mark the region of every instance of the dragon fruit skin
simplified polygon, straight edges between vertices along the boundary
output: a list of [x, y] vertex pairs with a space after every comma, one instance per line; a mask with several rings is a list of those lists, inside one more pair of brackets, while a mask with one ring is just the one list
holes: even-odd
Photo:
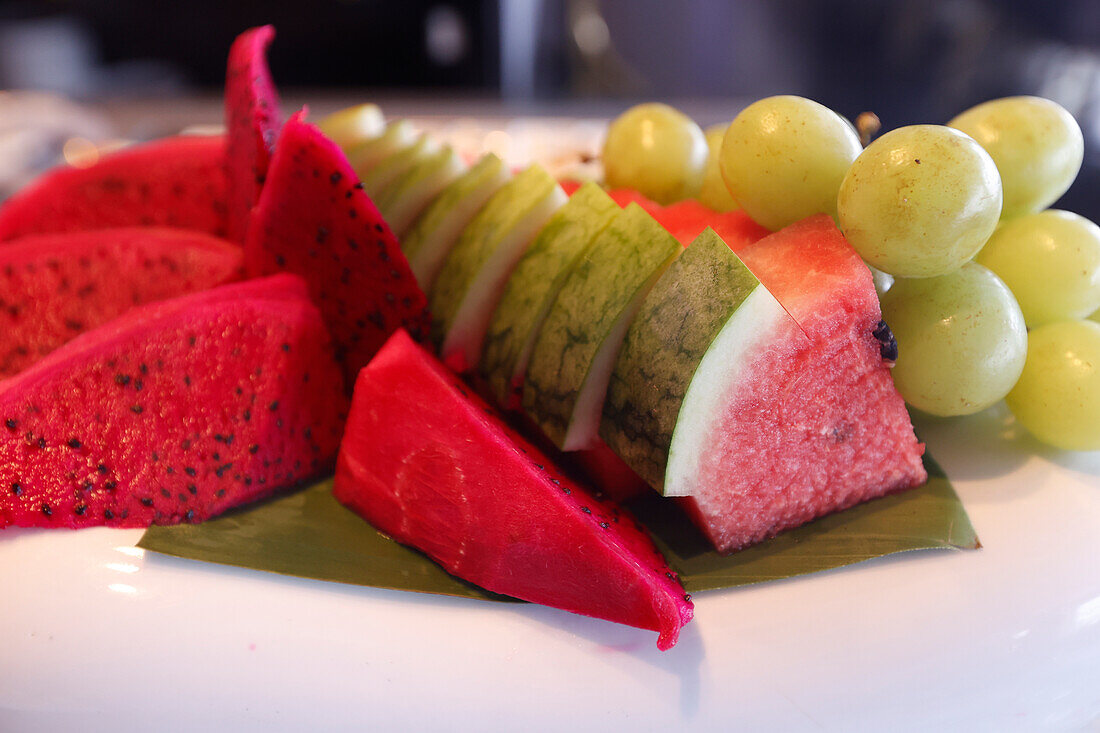
[[218, 236], [225, 236], [227, 223], [225, 163], [226, 143], [223, 136], [178, 136], [133, 146], [105, 155], [92, 165], [82, 168], [62, 166], [47, 172], [6, 201], [0, 208], [0, 241], [32, 234], [134, 226], [160, 226], [195, 230]]
[[305, 111], [292, 115], [283, 127], [259, 203], [254, 208], [245, 247], [246, 274], [256, 276], [288, 271], [305, 278], [330, 330], [349, 383], [396, 329], [403, 327], [419, 339], [428, 333], [427, 298], [418, 286], [395, 236], [363, 189], [342, 151], [316, 127], [304, 121]]
[[230, 285], [138, 308], [70, 342], [0, 386], [0, 526], [77, 527], [100, 525], [129, 527], [199, 521], [331, 469], [347, 410], [343, 381], [322, 322], [298, 278], [285, 276]]
[[658, 647], [665, 650], [676, 643], [680, 629], [694, 615], [692, 603], [650, 539], [625, 510], [600, 500], [560, 473], [540, 451], [506, 426], [486, 404], [404, 332], [398, 330], [359, 376], [337, 465], [333, 494], [381, 531], [428, 554], [451, 573], [493, 591], [583, 614], [660, 632]]
[[225, 162], [229, 194], [227, 239], [238, 242], [244, 242], [251, 209], [257, 202], [264, 183], [282, 120], [278, 95], [266, 59], [266, 50], [275, 37], [274, 27], [268, 25], [250, 29], [240, 34], [231, 46], [228, 59], [225, 92], [225, 116], [228, 133], [227, 156]]
[[242, 267], [242, 250], [234, 244], [199, 232], [179, 229], [134, 227], [25, 236], [0, 246], [0, 379], [12, 376], [67, 341], [139, 305], [214, 287], [238, 278]]

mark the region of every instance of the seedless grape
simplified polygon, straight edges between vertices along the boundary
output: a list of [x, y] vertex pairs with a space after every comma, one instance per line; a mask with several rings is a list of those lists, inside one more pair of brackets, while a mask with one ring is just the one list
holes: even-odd
[[1083, 138], [1081, 130], [1071, 114], [1055, 102], [1037, 97], [1019, 96], [993, 100], [976, 106], [955, 117], [947, 124], [970, 135], [989, 152], [1000, 172], [1004, 190], [1003, 218], [1008, 218], [1041, 210], [1056, 201], [1071, 185], [1080, 169], [1083, 157]]
[[767, 228], [775, 230], [813, 214], [826, 213], [835, 217], [837, 191], [846, 171], [861, 149], [857, 135], [851, 125], [833, 111], [816, 102], [798, 96], [774, 96], [757, 101], [738, 114], [725, 133], [720, 161], [721, 173], [732, 196], [748, 215]]
[[931, 277], [954, 271], [976, 254], [996, 227], [1001, 207], [1001, 183], [992, 158], [971, 138], [951, 128], [933, 125], [916, 125], [895, 129], [872, 142], [851, 165], [840, 187], [838, 199], [839, 223], [849, 242], [870, 265], [899, 277]]
[[1034, 329], [1029, 335], [1027, 362], [1020, 379], [1007, 398], [1007, 404], [1019, 421], [1041, 441], [1060, 448], [1074, 450], [1100, 450], [1100, 323], [1080, 320], [1054, 323]]
[[978, 255], [977, 261], [991, 269], [1002, 278], [1015, 295], [1029, 327], [1034, 327], [1058, 320], [1085, 318], [1100, 306], [1100, 227], [1085, 218], [1069, 212], [1054, 210], [1047, 210], [1039, 213], [1021, 216], [1002, 223]]
[[1024, 365], [1027, 346], [1027, 335], [1022, 315], [1009, 289], [990, 270], [975, 263], [969, 263], [954, 272], [933, 278], [898, 279], [882, 298], [883, 316], [897, 340], [899, 357], [893, 371], [894, 380], [903, 398], [911, 405], [934, 415], [946, 416], [970, 414], [988, 407], [1004, 397], [1014, 385]]
[[612, 188], [631, 188], [660, 203], [665, 204], [698, 196], [702, 182], [708, 149], [703, 132], [695, 122], [681, 112], [667, 105], [656, 103], [648, 103], [632, 107], [613, 121], [609, 127], [602, 154], [606, 183]]

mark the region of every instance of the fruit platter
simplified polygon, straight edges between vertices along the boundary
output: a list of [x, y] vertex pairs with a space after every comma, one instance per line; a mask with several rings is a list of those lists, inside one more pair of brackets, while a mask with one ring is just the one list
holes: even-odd
[[[1, 634], [0, 730], [385, 728], [389, 729], [698, 727], [704, 730], [1089, 728], [1100, 714], [1100, 296], [1100, 227], [1051, 208], [1081, 167], [1082, 132], [1061, 106], [1032, 97], [995, 100], [938, 124], [879, 131], [871, 114], [852, 123], [809, 99], [770, 96], [708, 132], [665, 104], [629, 108], [576, 160], [508, 159], [460, 142], [431, 121], [390, 117], [370, 102], [325, 115], [283, 109], [265, 58], [273, 28], [244, 31], [229, 50], [224, 133], [158, 139], [45, 173], [0, 205], [4, 332], [0, 364], [0, 557], [10, 622]], [[581, 129], [549, 118], [540, 128]]]

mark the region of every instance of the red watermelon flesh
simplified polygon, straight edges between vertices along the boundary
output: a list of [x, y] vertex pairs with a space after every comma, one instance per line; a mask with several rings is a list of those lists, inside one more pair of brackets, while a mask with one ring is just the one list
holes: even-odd
[[46, 173], [9, 199], [0, 208], [0, 241], [32, 234], [133, 226], [161, 226], [195, 230], [218, 236], [226, 236], [225, 138], [221, 136], [180, 136], [133, 146], [104, 156], [88, 167], [63, 166]]
[[21, 237], [0, 248], [0, 379], [13, 375], [62, 344], [136, 306], [210, 288], [239, 278], [243, 256], [240, 248], [226, 241], [194, 231], [163, 228], [122, 228]]
[[245, 270], [252, 276], [288, 271], [305, 278], [331, 332], [350, 385], [359, 369], [366, 364], [393, 331], [402, 326], [419, 338], [428, 333], [427, 298], [418, 286], [394, 235], [362, 187], [342, 151], [314, 126], [304, 122], [304, 111], [291, 116], [282, 130], [258, 206], [254, 209], [245, 248]]
[[718, 550], [730, 551], [758, 542], [779, 532], [863, 501], [922, 484], [928, 478], [922, 463], [923, 445], [916, 440], [906, 408], [890, 377], [892, 338], [880, 327], [881, 315], [870, 274], [827, 215], [806, 219], [741, 250], [740, 256], [793, 317], [770, 336], [770, 344], [755, 354], [728, 394], [715, 397], [722, 406], [708, 432], [708, 448], [699, 459], [695, 494], [680, 501]]
[[257, 202], [266, 177], [282, 119], [279, 107], [279, 97], [266, 62], [266, 51], [275, 36], [274, 27], [268, 25], [246, 30], [236, 38], [230, 49], [227, 68], [225, 95], [225, 109], [228, 140], [226, 167], [229, 189], [228, 239], [244, 242], [251, 209]]
[[723, 213], [717, 212], [694, 200], [685, 200], [654, 211], [653, 216], [679, 241], [686, 247], [708, 226], [716, 232], [730, 248], [737, 252], [744, 246], [768, 236], [771, 232], [754, 221], [742, 211], [738, 210]]
[[330, 469], [337, 450], [347, 407], [342, 382], [321, 317], [296, 278], [285, 276], [227, 286], [139, 308], [66, 344], [27, 370], [0, 385], [0, 525], [76, 528], [97, 525], [130, 527], [198, 521]]
[[419, 548], [452, 573], [489, 590], [583, 614], [660, 632], [658, 647], [665, 650], [675, 644], [681, 627], [691, 619], [694, 607], [658, 551], [631, 516], [615, 506], [601, 502], [557, 470], [543, 454], [508, 427], [456, 377], [400, 330], [359, 375], [337, 466], [334, 492], [337, 498], [396, 540]]

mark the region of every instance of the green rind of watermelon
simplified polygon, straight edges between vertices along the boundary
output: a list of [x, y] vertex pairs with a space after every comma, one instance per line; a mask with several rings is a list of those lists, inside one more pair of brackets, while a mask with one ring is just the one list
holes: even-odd
[[445, 146], [434, 154], [428, 155], [390, 185], [375, 200], [376, 206], [397, 236], [401, 237], [425, 206], [437, 197], [443, 189], [464, 172], [465, 167], [457, 153], [449, 146]]
[[557, 470], [543, 454], [508, 427], [457, 378], [399, 331], [359, 375], [334, 481], [334, 495], [383, 532], [428, 554], [448, 571], [488, 590], [582, 614], [659, 632], [658, 648], [669, 649], [693, 614], [691, 602], [649, 537], [624, 510], [599, 500]]
[[[720, 333], [759, 288], [767, 301], [775, 302], [749, 270], [714, 231], [708, 228], [672, 263], [647, 296], [640, 311], [629, 328], [609, 384], [600, 430], [601, 437], [629, 466], [659, 492], [666, 487], [666, 470], [676, 434], [689, 431], [682, 424], [691, 422], [691, 415], [685, 415], [689, 391], [699, 372], [710, 373], [702, 367], [706, 355], [721, 340]], [[752, 335], [737, 328], [739, 338]], [[706, 407], [706, 397], [695, 410]], [[784, 313], [776, 302], [773, 311]], [[755, 316], [758, 309], [748, 306]]]
[[522, 406], [557, 446], [567, 451], [591, 447], [595, 439], [607, 384], [623, 337], [645, 294], [682, 248], [641, 206], [630, 204], [613, 218], [578, 259], [562, 287], [536, 339], [523, 388]]
[[572, 268], [589, 243], [609, 224], [618, 207], [597, 184], [588, 183], [572, 194], [569, 201], [552, 216], [515, 268], [489, 324], [480, 369], [496, 402], [510, 409], [519, 408], [522, 382], [538, 332]]
[[493, 196], [466, 228], [446, 259], [429, 296], [433, 315], [432, 336], [445, 363], [461, 372], [476, 366], [481, 353], [485, 332], [506, 281], [519, 259], [554, 211], [566, 202], [566, 197], [554, 178], [536, 163], [519, 173]]
[[401, 247], [420, 286], [426, 291], [430, 291], [437, 275], [447, 256], [466, 227], [486, 203], [510, 178], [510, 174], [500, 158], [491, 153], [484, 156], [462, 176], [445, 188], [418, 217], [401, 241]]

